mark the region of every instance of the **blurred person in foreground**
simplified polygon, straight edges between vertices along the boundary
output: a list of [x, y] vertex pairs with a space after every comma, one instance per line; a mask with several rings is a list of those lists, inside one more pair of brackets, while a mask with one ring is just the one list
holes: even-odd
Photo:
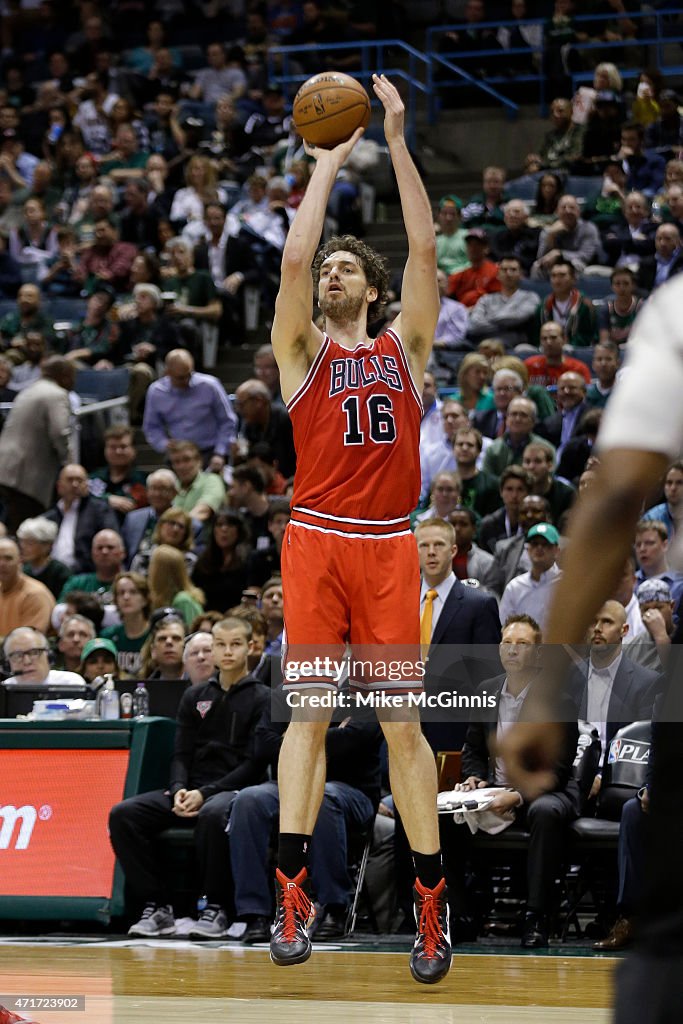
[[[670, 462], [679, 455], [683, 436], [683, 406], [679, 400], [683, 385], [683, 333], [680, 316], [683, 283], [674, 280], [658, 290], [636, 321], [629, 343], [629, 373], [620, 381], [606, 411], [598, 446], [600, 460], [593, 485], [580, 494], [562, 560], [565, 570], [556, 587], [549, 610], [546, 639], [551, 648], [545, 655], [558, 661], [563, 643], [581, 643], [597, 610], [618, 585], [644, 502], [654, 493]], [[666, 689], [654, 732], [655, 746], [650, 783], [652, 821], [637, 947], [618, 975], [614, 1024], [672, 1024], [679, 1021], [683, 994], [683, 876], [679, 868], [683, 858], [683, 812], [681, 808], [680, 759], [683, 692], [676, 686]], [[552, 788], [561, 732], [547, 711], [536, 722], [519, 723], [504, 737], [501, 747], [511, 781], [529, 797]], [[552, 661], [547, 697], [557, 695], [559, 666]], [[680, 546], [673, 554], [680, 563]]]

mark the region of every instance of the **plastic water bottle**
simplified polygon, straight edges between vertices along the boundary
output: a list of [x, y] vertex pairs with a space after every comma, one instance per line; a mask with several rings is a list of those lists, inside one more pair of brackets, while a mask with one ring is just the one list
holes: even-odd
[[122, 719], [132, 719], [133, 695], [129, 692], [125, 692], [120, 695], [120, 715]]
[[149, 693], [143, 681], [139, 681], [133, 694], [133, 717], [138, 718], [147, 717], [149, 714]]
[[109, 674], [105, 676], [105, 681], [99, 693], [99, 717], [103, 720], [114, 720], [119, 718], [119, 695], [115, 688], [113, 676]]

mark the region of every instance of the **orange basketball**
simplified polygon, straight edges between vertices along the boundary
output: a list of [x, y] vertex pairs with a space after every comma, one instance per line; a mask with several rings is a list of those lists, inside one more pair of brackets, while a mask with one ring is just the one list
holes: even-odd
[[293, 118], [296, 129], [305, 141], [321, 148], [329, 149], [347, 140], [358, 127], [367, 127], [370, 117], [370, 103], [368, 95], [362, 85], [349, 75], [339, 72], [328, 72], [313, 76], [303, 84], [296, 95], [293, 105]]

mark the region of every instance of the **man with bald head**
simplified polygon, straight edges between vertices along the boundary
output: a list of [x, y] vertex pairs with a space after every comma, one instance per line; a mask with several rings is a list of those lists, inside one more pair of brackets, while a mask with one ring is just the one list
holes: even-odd
[[601, 784], [602, 770], [607, 763], [611, 741], [618, 729], [631, 722], [651, 719], [653, 704], [662, 678], [657, 673], [633, 662], [623, 653], [622, 644], [628, 632], [625, 608], [618, 600], [608, 600], [597, 613], [589, 631], [590, 657], [573, 682], [579, 718], [590, 722], [598, 729], [602, 746], [601, 767], [593, 784], [591, 796], [598, 796]]
[[51, 613], [55, 603], [54, 597], [44, 584], [25, 575], [22, 570], [19, 548], [14, 540], [3, 538], [0, 542], [0, 635], [5, 636], [13, 630], [21, 626], [30, 626], [45, 632], [49, 629]]
[[549, 279], [552, 268], [559, 259], [569, 261], [577, 274], [581, 274], [588, 265], [597, 261], [601, 253], [600, 235], [597, 228], [592, 222], [581, 220], [579, 203], [575, 197], [566, 193], [559, 199], [556, 210], [557, 220], [543, 229], [540, 235], [537, 258], [532, 267], [530, 276], [535, 279]]
[[273, 403], [269, 389], [263, 381], [256, 378], [250, 378], [238, 387], [235, 394], [235, 406], [242, 422], [242, 434], [250, 444], [265, 443], [269, 445], [277, 461], [280, 472], [286, 477], [293, 476], [296, 465], [296, 459], [291, 422], [287, 411]]
[[57, 523], [59, 530], [52, 549], [52, 556], [65, 564], [75, 573], [93, 572], [94, 567], [91, 554], [92, 540], [98, 532], [105, 529], [118, 533], [118, 521], [115, 511], [103, 500], [89, 494], [87, 473], [83, 466], [76, 464], [68, 464], [62, 468], [57, 481], [57, 491], [59, 499], [56, 505], [45, 513], [45, 518]]
[[639, 287], [649, 292], [658, 287], [683, 270], [683, 251], [681, 245], [681, 237], [678, 227], [672, 223], [663, 223], [657, 229], [655, 235], [655, 253], [653, 257], [642, 259], [639, 266], [637, 281]]
[[558, 458], [569, 440], [577, 434], [582, 418], [591, 409], [586, 400], [587, 385], [583, 375], [573, 370], [560, 375], [557, 385], [557, 399], [558, 412], [546, 417], [539, 426], [539, 434], [550, 442], [557, 450]]
[[59, 603], [65, 602], [69, 593], [74, 590], [97, 594], [102, 603], [112, 603], [111, 591], [116, 575], [123, 570], [126, 552], [120, 536], [117, 531], [110, 529], [102, 529], [92, 538], [91, 555], [95, 571], [73, 575], [65, 584], [59, 596]]
[[522, 199], [510, 199], [504, 206], [503, 210], [505, 227], [491, 236], [491, 250], [494, 260], [499, 263], [502, 258], [507, 255], [513, 255], [518, 258], [524, 273], [528, 274], [536, 257], [539, 238], [539, 229], [530, 227], [528, 223], [528, 210], [527, 205]]
[[506, 416], [506, 428], [501, 436], [492, 442], [485, 455], [483, 469], [498, 478], [506, 467], [513, 464], [521, 465], [525, 448], [528, 444], [541, 440], [540, 436], [534, 432], [536, 428], [537, 410], [534, 402], [527, 398], [521, 396], [512, 399], [508, 406]]
[[148, 443], [158, 452], [165, 453], [170, 440], [191, 440], [199, 447], [205, 464], [211, 462], [211, 469], [219, 472], [224, 467], [227, 455], [236, 435], [236, 417], [221, 382], [213, 375], [195, 372], [192, 355], [186, 349], [174, 349], [165, 357], [165, 376], [152, 384], [147, 392], [143, 422], [143, 432]]

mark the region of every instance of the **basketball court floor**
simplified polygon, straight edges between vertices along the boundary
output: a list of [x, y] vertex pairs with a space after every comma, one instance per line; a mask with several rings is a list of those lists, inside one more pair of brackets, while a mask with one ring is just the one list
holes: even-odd
[[[33, 997], [34, 1002], [14, 1011], [41, 1024], [215, 1024], [231, 1021], [247, 1024], [346, 1024], [511, 1024], [609, 1024], [613, 971], [619, 960], [591, 955], [579, 947], [555, 946], [541, 955], [521, 954], [517, 947], [489, 951], [480, 946], [458, 947], [451, 972], [444, 982], [431, 988], [413, 983], [408, 967], [409, 942], [349, 941], [338, 946], [318, 945], [307, 965], [281, 969], [271, 965], [266, 947], [244, 947], [234, 941], [195, 943], [184, 940], [79, 939], [55, 936], [44, 940], [0, 937], [0, 1002], [8, 1007], [8, 995]], [[36, 998], [84, 997], [84, 1010], [40, 1010]]]

